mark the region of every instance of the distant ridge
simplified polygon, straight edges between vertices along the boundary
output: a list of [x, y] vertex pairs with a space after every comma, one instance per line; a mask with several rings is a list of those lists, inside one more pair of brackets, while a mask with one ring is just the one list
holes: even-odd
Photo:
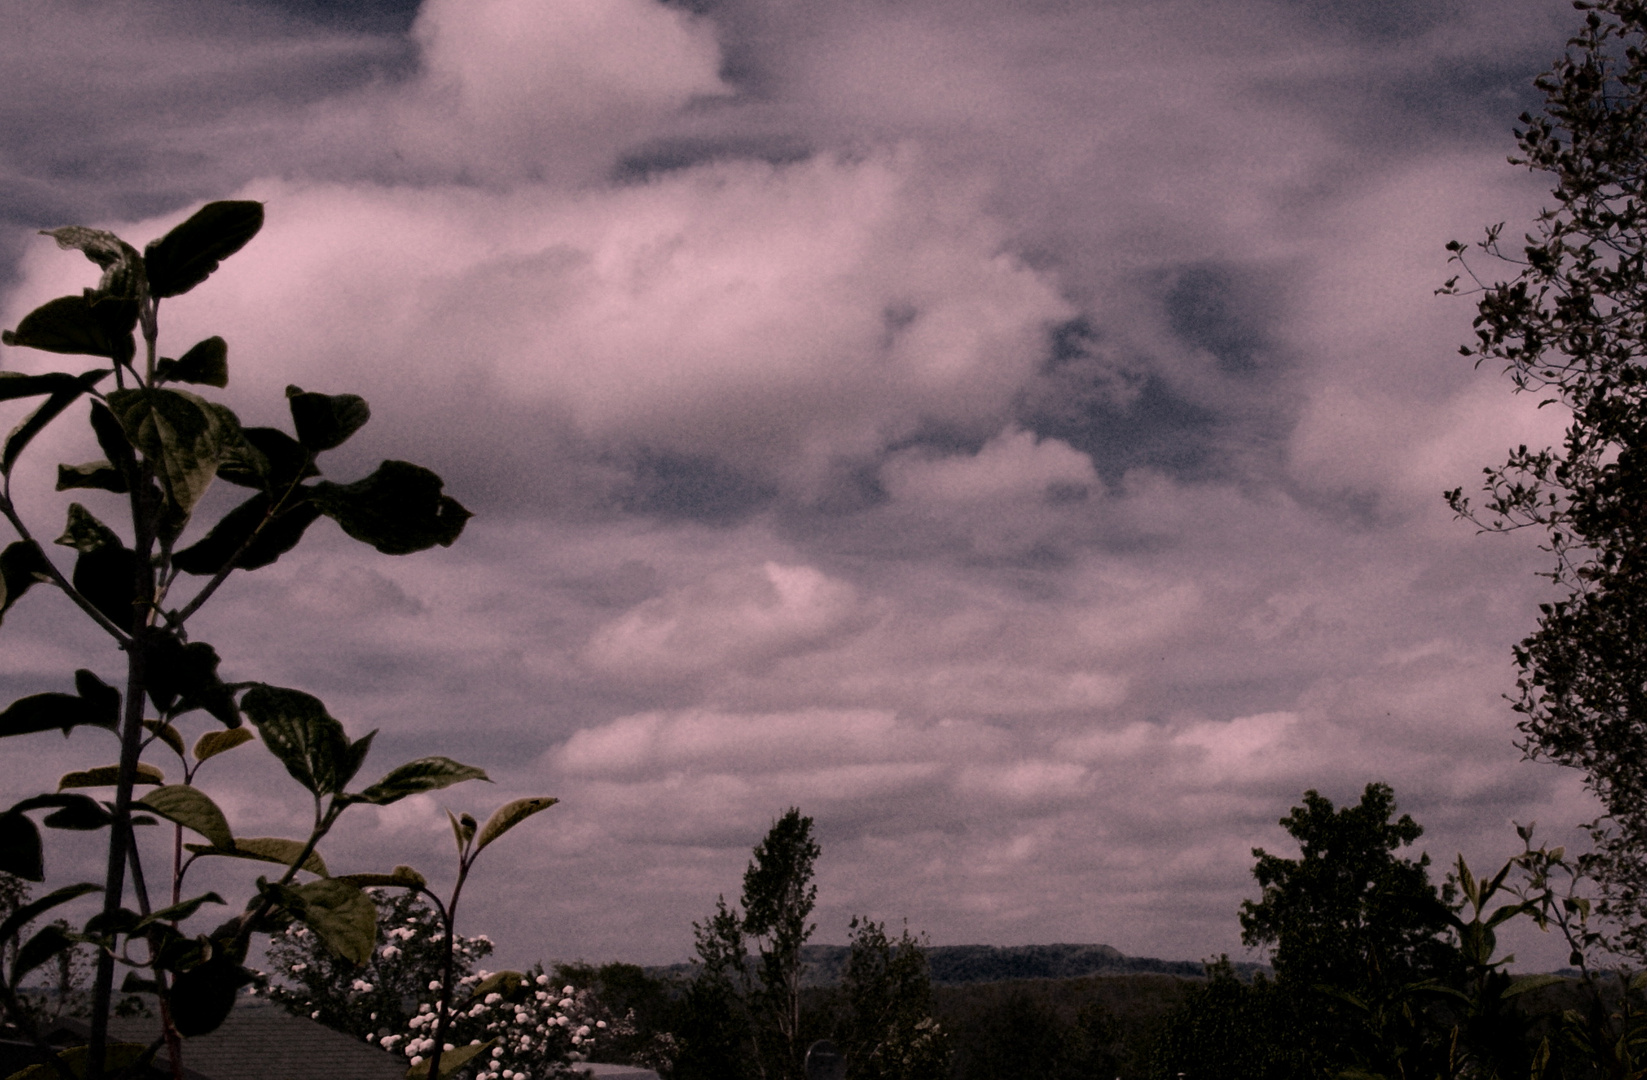
[[[982, 945], [930, 946], [925, 949], [934, 983], [950, 985], [1024, 979], [1060, 979], [1102, 975], [1153, 973], [1187, 977], [1202, 977], [1205, 965], [1197, 961], [1176, 961], [1126, 956], [1111, 946], [1100, 944], [1051, 944], [1002, 947]], [[809, 985], [832, 985], [841, 981], [850, 950], [847, 946], [809, 945], [801, 951], [807, 968], [803, 981]], [[1236, 973], [1249, 980], [1254, 973], [1268, 970], [1267, 965], [1245, 961], [1231, 961]], [[654, 974], [690, 976], [691, 964], [677, 964], [648, 970]]]

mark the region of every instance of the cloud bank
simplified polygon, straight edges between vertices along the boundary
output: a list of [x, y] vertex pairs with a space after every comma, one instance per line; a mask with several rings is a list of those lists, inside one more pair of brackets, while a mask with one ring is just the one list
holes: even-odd
[[[380, 726], [379, 759], [442, 751], [487, 768], [498, 785], [362, 812], [336, 836], [333, 866], [445, 865], [441, 806], [477, 811], [519, 793], [563, 797], [487, 869], [467, 919], [499, 941], [504, 957], [674, 962], [774, 816], [797, 804], [819, 823], [820, 940], [844, 940], [847, 917], [905, 918], [939, 943], [1105, 941], [1131, 953], [1186, 959], [1240, 950], [1234, 909], [1252, 891], [1250, 847], [1286, 848], [1277, 821], [1308, 787], [1345, 802], [1379, 779], [1425, 824], [1435, 858], [1497, 864], [1514, 849], [1513, 819], [1559, 835], [1593, 813], [1575, 777], [1520, 761], [1503, 692], [1540, 594], [1532, 545], [1474, 536], [1439, 499], [1518, 442], [1550, 442], [1562, 423], [1451, 356], [1468, 334], [1469, 304], [1435, 297], [1449, 239], [1537, 212], [1539, 183], [1503, 165], [1510, 122], [1566, 34], [1561, 6], [1539, 0], [1432, 7], [1291, 2], [787, 4], [640, 0], [444, 0], [316, 7], [153, 0], [108, 13], [13, 1], [0, 114], [3, 322], [89, 282], [89, 267], [26, 232], [76, 220], [147, 241], [206, 198], [263, 199], [269, 225], [201, 289], [163, 305], [163, 340], [177, 349], [214, 332], [230, 340], [230, 402], [249, 423], [279, 423], [283, 386], [366, 395], [376, 417], [334, 463], [345, 480], [390, 457], [430, 464], [477, 514], [458, 546], [398, 560], [365, 557], [325, 523], [273, 569], [232, 581], [200, 619], [231, 675], [309, 688], [355, 731]], [[15, 695], [50, 688], [99, 644], [51, 597], [32, 596], [8, 617], [0, 683]], [[271, 832], [298, 827], [271, 763], [245, 751], [221, 780], [231, 810]], [[6, 759], [11, 789], [102, 751], [80, 734]], [[44, 469], [19, 480], [18, 501], [45, 534], [64, 511]], [[42, 463], [91, 457], [67, 428], [33, 450]], [[7, 349], [7, 370], [44, 370], [48, 358]], [[1537, 940], [1516, 946], [1526, 964], [1561, 959]]]

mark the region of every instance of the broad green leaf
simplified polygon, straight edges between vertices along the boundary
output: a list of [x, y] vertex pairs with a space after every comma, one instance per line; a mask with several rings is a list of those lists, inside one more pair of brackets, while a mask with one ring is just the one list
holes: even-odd
[[[137, 1065], [153, 1055], [148, 1045], [112, 1042], [105, 1045], [105, 1075], [113, 1075]], [[76, 1078], [87, 1076], [88, 1046], [81, 1045], [59, 1049], [56, 1054]], [[50, 1063], [30, 1065], [12, 1075], [6, 1080], [59, 1080], [60, 1075]]]
[[319, 699], [300, 691], [257, 683], [243, 696], [241, 708], [257, 727], [265, 745], [281, 760], [291, 775], [314, 794], [331, 795], [341, 793], [359, 766], [365, 748], [349, 742], [341, 724], [327, 713]]
[[322, 513], [334, 519], [348, 536], [371, 545], [384, 554], [400, 555], [425, 550], [436, 545], [449, 546], [461, 533], [470, 513], [453, 498], [441, 494], [443, 481], [431, 471], [403, 461], [384, 461], [372, 475], [351, 484], [341, 485], [323, 481], [313, 486], [310, 497]]
[[245, 447], [239, 456], [226, 456], [219, 468], [219, 477], [232, 483], [261, 490], [280, 496], [295, 482], [321, 475], [313, 463], [313, 454], [285, 432], [269, 427], [243, 428]]
[[143, 722], [144, 727], [156, 736], [177, 754], [181, 758], [185, 758], [186, 750], [182, 735], [171, 723], [146, 718]]
[[92, 296], [83, 294], [62, 297], [49, 301], [23, 317], [15, 331], [0, 333], [0, 341], [9, 346], [30, 348], [61, 354], [99, 356], [126, 364], [136, 352], [132, 333], [138, 316], [138, 304], [132, 300], [110, 298], [98, 301]]
[[99, 802], [85, 795], [53, 793], [35, 796], [24, 800], [14, 805], [10, 811], [21, 813], [28, 810], [51, 807], [56, 809], [43, 820], [48, 827], [79, 831], [91, 831], [105, 827], [113, 820], [110, 812]]
[[41, 582], [51, 582], [50, 566], [38, 545], [32, 541], [18, 540], [7, 546], [0, 554], [0, 618], [34, 585]]
[[88, 298], [99, 304], [112, 300], [137, 301], [141, 299], [144, 281], [142, 256], [130, 245], [112, 233], [83, 226], [68, 226], [51, 230], [41, 230], [41, 234], [53, 237], [63, 250], [79, 250], [105, 271], [98, 285]]
[[24, 814], [15, 810], [0, 815], [0, 872], [6, 872], [31, 882], [44, 882], [43, 848], [38, 827]]
[[251, 974], [224, 951], [216, 951], [209, 960], [177, 975], [173, 982], [169, 1003], [171, 1017], [180, 1035], [190, 1039], [216, 1030], [228, 1016], [240, 989], [255, 980]]
[[348, 743], [341, 724], [328, 714], [319, 699], [299, 691], [260, 684], [251, 688], [242, 699], [242, 709], [258, 729], [267, 748], [280, 759], [291, 775], [313, 793], [323, 794], [323, 783], [316, 765], [318, 759], [334, 760], [346, 750]]
[[241, 249], [262, 227], [264, 216], [263, 204], [251, 201], [217, 201], [208, 204], [163, 237], [147, 244], [144, 256], [151, 295], [158, 299], [187, 293], [217, 269], [221, 261]]
[[487, 995], [495, 992], [500, 994], [506, 999], [511, 998], [526, 981], [526, 976], [521, 972], [510, 970], [501, 970], [493, 973], [476, 984], [471, 992], [471, 1001], [483, 1001]]
[[193, 748], [193, 754], [197, 762], [201, 762], [252, 740], [254, 736], [250, 730], [244, 727], [239, 727], [225, 730], [207, 732], [198, 739]]
[[101, 892], [103, 887], [89, 883], [78, 883], [57, 889], [43, 897], [22, 905], [8, 915], [0, 925], [0, 942], [8, 941], [29, 923], [51, 909], [90, 893]]
[[[264, 525], [270, 503], [268, 495], [256, 494], [227, 514], [198, 542], [173, 554], [173, 565], [183, 572], [204, 576], [218, 574], [233, 558], [235, 567], [246, 570], [255, 570], [273, 563], [298, 543], [309, 525], [319, 517], [319, 510], [307, 500], [298, 500]], [[242, 547], [261, 524], [262, 528], [248, 546]]]
[[155, 911], [139, 920], [134, 929], [141, 930], [146, 926], [162, 922], [181, 922], [192, 916], [201, 907], [208, 903], [222, 905], [226, 902], [215, 892], [209, 892], [198, 897]]
[[123, 495], [129, 491], [125, 473], [105, 459], [76, 465], [59, 464], [56, 490], [61, 491], [73, 489], [100, 489]]
[[[117, 784], [120, 768], [117, 764], [70, 772], [59, 779], [58, 791], [74, 788], [112, 786]], [[134, 784], [143, 785], [161, 785], [165, 783], [163, 771], [145, 762], [137, 762]]]
[[[499, 1041], [495, 1037], [485, 1042], [475, 1045], [459, 1046], [442, 1054], [439, 1076], [434, 1080], [444, 1080], [466, 1066], [476, 1057], [490, 1050]], [[426, 1060], [416, 1066], [410, 1067], [405, 1075], [408, 1080], [430, 1080], [430, 1073], [433, 1064], [432, 1060]]]
[[36, 375], [29, 375], [18, 372], [0, 371], [0, 401], [14, 400], [25, 397], [46, 395], [65, 390], [74, 390], [79, 383], [75, 376], [59, 372]]
[[364, 873], [340, 875], [337, 879], [361, 888], [426, 886], [427, 880], [412, 867], [401, 865], [388, 874]]
[[68, 509], [65, 530], [53, 543], [72, 548], [84, 554], [112, 547], [123, 547], [123, 541], [112, 529], [103, 523], [78, 502], [72, 502]]
[[302, 910], [293, 913], [333, 952], [358, 967], [371, 958], [376, 939], [376, 907], [370, 897], [359, 888], [340, 879], [323, 878], [297, 887], [295, 891], [303, 898]]
[[[221, 848], [211, 845], [185, 844], [186, 849], [198, 855], [231, 857], [290, 866], [307, 845], [303, 842], [282, 838], [266, 837], [236, 838], [232, 848]], [[324, 877], [328, 875], [327, 867], [318, 852], [311, 852], [300, 869]]]
[[72, 948], [78, 943], [66, 930], [54, 924], [47, 924], [21, 946], [11, 964], [11, 980], [20, 985], [25, 976], [60, 953]]
[[235, 841], [225, 816], [212, 799], [199, 789], [187, 784], [166, 785], [146, 794], [137, 804], [147, 808], [160, 816], [192, 830], [208, 839], [214, 847], [229, 849], [235, 848]]
[[9, 476], [21, 454], [34, 437], [83, 394], [109, 373], [106, 368], [85, 373], [75, 379], [72, 386], [67, 385], [55, 391], [27, 417], [10, 432], [0, 453], [0, 474]]
[[135, 451], [118, 420], [104, 402], [93, 400], [90, 409], [90, 422], [99, 445], [109, 462], [126, 476], [128, 488], [137, 474]]
[[288, 385], [286, 392], [298, 442], [309, 451], [320, 452], [338, 447], [369, 421], [370, 411], [364, 399], [356, 395], [327, 395], [305, 391], [294, 385]]
[[0, 737], [32, 733], [57, 728], [67, 734], [73, 727], [87, 725], [114, 729], [119, 722], [120, 693], [102, 682], [92, 673], [83, 669], [76, 672], [77, 695], [52, 692], [33, 695], [14, 701], [0, 716]]
[[238, 728], [242, 723], [233, 693], [218, 676], [219, 656], [210, 644], [198, 641], [183, 643], [169, 633], [151, 637], [152, 647], [149, 653], [148, 690], [150, 698], [157, 708], [174, 717], [195, 709], [204, 709], [227, 728]]
[[493, 813], [479, 831], [475, 846], [477, 852], [527, 818], [558, 803], [558, 799], [551, 797], [532, 797], [514, 800], [505, 804]]
[[352, 799], [377, 805], [387, 805], [413, 794], [445, 788], [453, 784], [469, 780], [490, 780], [482, 769], [462, 764], [442, 756], [431, 756], [414, 760], [392, 770]]
[[226, 387], [228, 378], [226, 341], [218, 336], [214, 336], [197, 343], [179, 359], [162, 358], [157, 365], [156, 374], [159, 381], [178, 381], [221, 388]]
[[117, 935], [127, 934], [134, 930], [141, 917], [136, 911], [123, 907], [119, 907], [112, 911], [101, 911], [86, 921], [84, 932], [88, 935], [95, 935], [111, 938]]
[[135, 553], [124, 546], [111, 546], [79, 554], [71, 578], [73, 586], [105, 616], [114, 624], [129, 632], [140, 622], [134, 604], [136, 575], [139, 563]]
[[106, 720], [104, 726], [114, 727], [118, 725], [121, 696], [119, 692], [99, 678], [95, 673], [87, 669], [77, 669], [74, 676], [77, 693], [84, 699], [103, 711]]
[[1516, 996], [1541, 989], [1548, 986], [1569, 982], [1570, 980], [1562, 976], [1551, 974], [1538, 974], [1526, 976], [1517, 976], [1512, 984], [1502, 991], [1501, 997], [1508, 998]]
[[184, 390], [150, 388], [112, 391], [106, 396], [109, 406], [130, 441], [152, 464], [171, 505], [186, 518], [215, 478], [218, 466], [228, 447], [237, 446], [242, 440], [239, 425], [232, 412]]

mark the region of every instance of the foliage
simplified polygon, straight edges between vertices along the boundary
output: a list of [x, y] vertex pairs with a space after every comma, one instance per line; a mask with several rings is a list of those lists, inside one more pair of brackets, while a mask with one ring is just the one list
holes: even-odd
[[557, 985], [538, 967], [529, 972], [478, 972], [460, 979], [456, 985], [466, 993], [466, 1000], [453, 1012], [449, 1026], [442, 1032], [441, 1007], [424, 1002], [407, 1022], [404, 1031], [378, 1040], [387, 1049], [398, 1049], [408, 1057], [414, 1070], [425, 1064], [438, 1047], [460, 1067], [472, 1060], [480, 1063], [468, 1068], [475, 1080], [537, 1080], [570, 1075], [567, 1062], [585, 1060], [604, 1043], [632, 1033], [632, 1025], [608, 1012], [591, 990]]
[[[817, 897], [812, 872], [820, 850], [811, 835], [813, 821], [793, 807], [780, 817], [756, 846], [743, 878], [742, 914], [719, 897], [715, 913], [702, 924], [694, 923], [698, 970], [687, 995], [687, 1013], [679, 1067], [687, 1080], [717, 1069], [734, 1068], [737, 1072], [719, 1075], [740, 1076], [749, 1068], [763, 1080], [801, 1080], [804, 1074], [801, 1003], [802, 948], [816, 926], [808, 921]], [[758, 964], [752, 963], [749, 945], [754, 944]]]
[[[377, 909], [377, 941], [370, 960], [358, 967], [340, 959], [303, 925], [295, 923], [271, 937], [265, 956], [274, 978], [267, 984], [266, 995], [291, 1011], [361, 1039], [404, 1031], [415, 1010], [413, 1004], [428, 994], [429, 983], [440, 981], [446, 961], [445, 929], [440, 916], [422, 894], [408, 890], [368, 889]], [[458, 934], [453, 943], [453, 968], [467, 978], [492, 950], [492, 942], [483, 936], [471, 937]]]
[[1164, 1080], [1176, 1077], [1217, 1077], [1221, 1080], [1290, 1080], [1318, 1076], [1328, 1063], [1322, 1044], [1327, 1043], [1327, 1022], [1318, 996], [1261, 976], [1248, 983], [1239, 980], [1226, 956], [1206, 965], [1206, 981], [1170, 1013], [1150, 1053], [1150, 1076]]
[[[349, 536], [387, 554], [406, 554], [455, 542], [470, 515], [427, 469], [388, 460], [364, 478], [342, 484], [323, 477], [319, 458], [357, 434], [371, 414], [363, 398], [286, 388], [292, 431], [244, 426], [230, 409], [205, 394], [229, 383], [228, 346], [211, 336], [173, 358], [157, 355], [161, 301], [190, 292], [260, 231], [265, 213], [260, 202], [212, 202], [140, 252], [112, 233], [76, 226], [49, 231], [61, 249], [80, 251], [103, 271], [96, 287], [46, 302], [0, 338], [8, 346], [95, 359], [90, 369], [29, 374], [0, 371], [0, 401], [38, 402], [0, 445], [0, 511], [18, 537], [0, 552], [0, 617], [38, 584], [56, 590], [100, 628], [125, 659], [123, 691], [86, 667], [73, 673], [73, 692], [46, 688], [0, 709], [0, 737], [82, 728], [113, 736], [115, 765], [96, 762], [61, 778], [57, 790], [22, 799], [0, 813], [0, 870], [43, 883], [48, 869], [36, 812], [48, 828], [106, 835], [105, 880], [62, 885], [0, 921], [0, 951], [7, 953], [0, 1003], [53, 1069], [66, 1077], [76, 1056], [89, 1076], [146, 1067], [164, 1044], [176, 1076], [182, 1076], [181, 1039], [215, 1030], [252, 974], [243, 967], [252, 936], [301, 923], [339, 957], [358, 965], [373, 955], [376, 909], [361, 887], [388, 884], [427, 890], [416, 871], [331, 878], [317, 848], [349, 806], [389, 803], [486, 775], [445, 757], [425, 757], [402, 765], [352, 791], [376, 733], [352, 739], [320, 700], [296, 689], [221, 679], [216, 648], [191, 636], [191, 619], [234, 573], [267, 567], [293, 548], [316, 519], [328, 516]], [[246, 721], [312, 802], [313, 825], [305, 839], [240, 836], [196, 779], [203, 766], [251, 739]], [[38, 435], [82, 400], [100, 459], [56, 467], [57, 490], [106, 503], [114, 528], [78, 500], [68, 504], [59, 544], [74, 553], [67, 569], [49, 557], [12, 498], [17, 467]], [[84, 943], [98, 950], [89, 1046], [63, 1057], [52, 1052], [17, 991], [28, 974]], [[225, 901], [213, 892], [185, 898], [182, 887], [190, 866], [210, 856], [274, 864], [243, 908], [207, 932], [182, 926]], [[158, 995], [161, 1036], [148, 1046], [114, 1047], [106, 1039], [117, 965], [128, 970], [122, 989]], [[477, 833], [472, 818], [453, 819], [459, 850], [458, 884], [442, 910], [449, 942], [456, 899], [476, 854], [500, 834], [553, 800], [536, 799], [507, 804]], [[171, 822], [170, 896], [153, 896], [134, 825]], [[55, 908], [100, 892], [102, 910], [78, 929], [47, 923], [25, 940], [23, 930]], [[206, 528], [193, 520], [216, 479], [250, 490], [240, 504]], [[150, 752], [175, 756], [183, 782], [169, 784]], [[186, 719], [208, 728], [190, 746], [178, 725]], [[83, 794], [86, 788], [113, 789], [105, 801]], [[205, 842], [185, 843], [185, 829]]]
[[694, 976], [684, 990], [678, 1035], [681, 1042], [675, 1064], [675, 1080], [746, 1080], [756, 1074], [758, 1053], [754, 1041], [754, 1024], [750, 1008], [753, 982], [740, 915], [719, 896], [715, 912], [703, 924], [693, 923], [696, 956]]
[[625, 1024], [612, 1027], [589, 1055], [589, 1060], [631, 1065], [656, 1070], [662, 1078], [673, 1076], [680, 1047], [675, 1033], [682, 1011], [678, 986], [671, 980], [651, 976], [638, 965], [616, 962], [595, 967], [584, 963], [556, 963], [551, 973], [552, 981], [591, 992], [613, 1016], [622, 1018]]
[[922, 943], [906, 929], [895, 943], [886, 936], [884, 925], [856, 917], [850, 922], [851, 946], [843, 987], [848, 1012], [841, 1045], [846, 1055], [848, 1080], [946, 1080], [951, 1056], [948, 1034], [932, 1015], [932, 986]]
[[[1446, 494], [1454, 510], [1492, 531], [1534, 528], [1554, 560], [1548, 576], [1560, 590], [1559, 598], [1540, 607], [1539, 627], [1514, 650], [1520, 674], [1514, 702], [1526, 754], [1582, 770], [1607, 813], [1592, 825], [1596, 851], [1586, 859], [1623, 934], [1616, 943], [1640, 960], [1647, 954], [1647, 736], [1647, 516], [1647, 342], [1642, 315], [1647, 302], [1647, 55], [1647, 7], [1638, 0], [1575, 3], [1587, 16], [1562, 57], [1535, 83], [1546, 99], [1540, 114], [1521, 114], [1516, 163], [1552, 178], [1555, 205], [1543, 210], [1519, 246], [1501, 241], [1502, 224], [1489, 229], [1479, 248], [1515, 276], [1487, 284], [1475, 273], [1460, 242], [1447, 245], [1479, 293], [1475, 343], [1461, 352], [1502, 366], [1517, 392], [1531, 392], [1571, 414], [1561, 447], [1514, 449], [1501, 467], [1485, 469], [1485, 505], [1477, 512], [1458, 488]], [[1460, 292], [1456, 276], [1441, 291]]]
[[1358, 805], [1335, 810], [1332, 802], [1311, 789], [1280, 824], [1300, 845], [1300, 858], [1287, 860], [1256, 847], [1254, 875], [1263, 891], [1259, 900], [1242, 902], [1240, 918], [1244, 945], [1270, 947], [1277, 979], [1301, 986], [1330, 985], [1353, 991], [1382, 988], [1444, 973], [1456, 964], [1456, 956], [1438, 940], [1448, 925], [1448, 909], [1428, 879], [1428, 854], [1412, 860], [1394, 854], [1417, 840], [1424, 830], [1407, 814], [1391, 822], [1396, 803], [1388, 785], [1373, 782], [1366, 787]]
[[812, 881], [814, 864], [821, 850], [811, 836], [813, 819], [802, 816], [797, 808], [789, 808], [756, 847], [743, 879], [743, 934], [754, 943], [759, 957], [760, 986], [752, 1000], [759, 1018], [755, 1029], [765, 1076], [768, 1066], [777, 1080], [802, 1080], [805, 1046], [801, 1038], [801, 949], [816, 927], [809, 920], [818, 892]]

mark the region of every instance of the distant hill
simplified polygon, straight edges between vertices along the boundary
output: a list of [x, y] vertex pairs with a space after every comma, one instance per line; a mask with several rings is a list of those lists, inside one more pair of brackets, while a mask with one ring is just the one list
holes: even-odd
[[[1196, 978], [1204, 974], [1203, 963], [1127, 956], [1107, 944], [1052, 944], [1004, 947], [980, 945], [930, 946], [926, 950], [933, 981], [942, 986], [1024, 979], [1063, 979], [1089, 976], [1152, 973]], [[803, 948], [806, 985], [834, 985], [842, 979], [850, 949], [845, 946], [813, 945]], [[653, 975], [690, 976], [691, 964], [678, 964], [648, 970]], [[1246, 961], [1232, 961], [1237, 973], [1249, 979], [1255, 972], [1268, 970], [1268, 966]]]

